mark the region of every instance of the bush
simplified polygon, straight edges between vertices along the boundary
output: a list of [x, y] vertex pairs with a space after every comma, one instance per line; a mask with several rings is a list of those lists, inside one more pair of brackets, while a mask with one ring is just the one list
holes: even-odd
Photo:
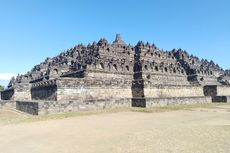
[[0, 92], [4, 90], [4, 86], [0, 85]]

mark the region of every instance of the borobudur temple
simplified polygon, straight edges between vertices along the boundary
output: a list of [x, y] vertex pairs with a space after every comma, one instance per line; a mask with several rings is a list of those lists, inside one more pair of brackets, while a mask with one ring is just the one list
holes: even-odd
[[100, 109], [118, 107], [153, 107], [164, 106], [172, 104], [182, 104], [203, 103], [215, 101], [220, 102], [230, 102], [230, 70], [224, 70], [217, 64], [212, 61], [205, 60], [189, 54], [184, 50], [180, 49], [174, 49], [170, 51], [163, 51], [153, 44], [143, 42], [139, 41], [136, 46], [128, 45], [122, 40], [118, 33], [114, 42], [110, 43], [104, 38], [87, 46], [80, 44], [52, 58], [48, 58], [43, 62], [38, 65], [34, 66], [32, 70], [25, 74], [12, 78], [6, 90], [1, 93], [2, 100], [7, 100], [16, 101], [16, 109], [33, 114], [44, 114], [56, 112], [62, 112]]

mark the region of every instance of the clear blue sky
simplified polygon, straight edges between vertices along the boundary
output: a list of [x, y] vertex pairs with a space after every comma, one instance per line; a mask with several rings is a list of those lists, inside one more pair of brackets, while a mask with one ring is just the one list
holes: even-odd
[[7, 73], [19, 73], [28, 71], [36, 64], [40, 63], [47, 57], [52, 57], [69, 48], [79, 43], [87, 44], [95, 40], [98, 41], [101, 37], [105, 37], [112, 43], [116, 33], [120, 33], [126, 42], [135, 45], [138, 40], [148, 41], [155, 44], [160, 48], [167, 50], [178, 48], [186, 49], [190, 53], [202, 58], [213, 60], [224, 68], [230, 68], [229, 60], [230, 56], [230, 0], [137, 0], [68, 0], [0, 0], [0, 55], [1, 59], [0, 70], [0, 74]]

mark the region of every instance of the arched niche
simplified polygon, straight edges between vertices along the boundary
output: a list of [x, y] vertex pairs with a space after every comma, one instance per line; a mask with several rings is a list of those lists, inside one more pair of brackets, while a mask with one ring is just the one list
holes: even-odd
[[55, 69], [53, 70], [54, 74], [58, 74], [58, 69]]
[[176, 73], [176, 68], [174, 66], [173, 71], [173, 73]]
[[165, 66], [164, 70], [167, 74], [168, 71], [168, 68], [166, 67]]
[[101, 62], [99, 66], [100, 69], [104, 70], [104, 63]]
[[184, 70], [181, 70], [181, 73], [184, 74]]
[[148, 66], [146, 64], [144, 67], [145, 71], [148, 71]]
[[128, 65], [124, 66], [126, 67], [126, 71], [130, 71], [129, 66]]
[[113, 64], [113, 70], [117, 71], [118, 70], [117, 65], [118, 64]]
[[154, 67], [155, 71], [159, 71], [159, 70], [158, 66], [155, 66], [155, 69]]

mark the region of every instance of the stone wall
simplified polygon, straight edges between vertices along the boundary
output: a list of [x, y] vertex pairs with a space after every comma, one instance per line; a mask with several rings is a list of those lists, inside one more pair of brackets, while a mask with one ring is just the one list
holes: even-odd
[[228, 103], [230, 103], [230, 96], [214, 96], [213, 98], [212, 96], [212, 101], [215, 102]]
[[147, 73], [149, 72], [143, 72], [142, 76], [146, 83], [147, 82], [151, 82], [152, 85], [181, 85], [179, 86], [186, 85], [186, 86], [191, 84], [189, 82], [187, 79], [187, 75], [185, 74], [177, 74], [169, 73], [169, 72], [164, 74], [163, 72], [163, 74], [159, 72], [158, 73], [156, 72], [152, 73], [154, 72]]
[[103, 80], [104, 79], [119, 79], [126, 80], [124, 79], [132, 80], [133, 76], [132, 67], [130, 67], [128, 72], [112, 71], [114, 72], [106, 72], [102, 70], [101, 71], [97, 70], [87, 70], [86, 72], [86, 76], [84, 77], [89, 78], [99, 78]]
[[[61, 78], [59, 79], [46, 81], [38, 83], [33, 84], [31, 90], [32, 100], [56, 100], [60, 101], [67, 100], [86, 100], [97, 99], [128, 98], [137, 97], [156, 98], [179, 97], [190, 97], [203, 96], [203, 90], [202, 86], [183, 86], [169, 85], [165, 86], [157, 85], [153, 84], [152, 81], [144, 81], [146, 82], [136, 81], [132, 82], [131, 80], [113, 79], [108, 79], [100, 80], [102, 79], [74, 78]], [[140, 82], [142, 87], [138, 86], [132, 87], [132, 84], [140, 84]], [[21, 95], [19, 94], [26, 90], [21, 91], [14, 95]], [[20, 99], [23, 100], [29, 100], [27, 99]], [[143, 93], [140, 91], [143, 90]]]
[[29, 83], [22, 83], [15, 85], [14, 88], [10, 88], [5, 90], [2, 92], [1, 91], [1, 96], [2, 100], [31, 100], [31, 94], [30, 90], [31, 86]]
[[14, 89], [14, 100], [31, 100], [31, 84], [27, 83], [22, 83], [17, 85], [16, 85]]
[[33, 115], [39, 115], [56, 113], [63, 112], [68, 112], [85, 111], [96, 110], [100, 109], [100, 110], [108, 108], [131, 107], [131, 99], [102, 99], [100, 100], [96, 100], [80, 101], [82, 100], [74, 101], [17, 101], [17, 109], [21, 111], [29, 113]]
[[206, 103], [210, 103], [212, 102], [212, 98], [210, 96], [206, 97], [202, 96], [200, 97], [184, 97], [160, 98], [135, 98], [132, 100], [133, 102], [132, 106], [137, 107], [144, 107], [148, 108], [153, 107], [159, 107], [171, 105], [176, 105], [189, 104]]
[[158, 107], [170, 105], [176, 105], [189, 104], [206, 103], [210, 103], [212, 102], [212, 98], [210, 97], [178, 97], [176, 98], [168, 98], [152, 99], [150, 98], [149, 100], [147, 97], [146, 102], [146, 106], [147, 108], [152, 107]]
[[84, 100], [95, 99], [99, 99], [118, 98], [131, 98], [132, 93], [131, 89], [113, 88], [102, 88], [104, 89], [96, 88], [92, 88], [78, 87], [80, 88], [74, 87], [76, 88], [58, 88], [57, 93], [57, 99], [58, 101], [67, 100]]
[[45, 81], [40, 83], [36, 83], [32, 85], [31, 91], [32, 99], [35, 100], [57, 100], [57, 91], [56, 80], [48, 80], [50, 81]]
[[230, 94], [230, 86], [217, 86], [217, 95], [220, 96], [229, 96]]
[[109, 99], [132, 98], [131, 83], [131, 81], [125, 80], [120, 80], [116, 79], [112, 80], [108, 80], [104, 79], [105, 80], [101, 80], [93, 79], [95, 80], [82, 78], [80, 79], [63, 78], [57, 80], [57, 99], [58, 101], [69, 100], [88, 100], [95, 99], [93, 100], [100, 99]]
[[204, 92], [205, 96], [213, 96], [211, 97], [218, 96], [229, 96], [230, 94], [230, 86], [221, 86], [211, 85], [207, 85], [209, 86], [204, 86]]
[[55, 100], [59, 101], [70, 100], [89, 100], [94, 99], [94, 100], [98, 99], [121, 98], [132, 98], [131, 83], [133, 81], [125, 80], [113, 79], [109, 80], [81, 78], [60, 78], [55, 80], [49, 81], [51, 80], [38, 83], [33, 83], [31, 91], [33, 101], [34, 100]]
[[13, 100], [14, 98], [14, 89], [10, 88], [12, 89], [8, 89], [1, 92], [1, 99], [4, 100]]
[[203, 88], [200, 86], [153, 86], [151, 87], [147, 85], [148, 86], [144, 88], [144, 94], [146, 98], [160, 98], [177, 97], [195, 97], [204, 96], [203, 92]]
[[209, 97], [176, 97], [174, 98], [147, 98], [137, 99], [133, 98], [119, 99], [107, 99], [89, 100], [81, 101], [83, 100], [69, 101], [17, 101], [16, 104], [16, 108], [21, 111], [29, 113], [35, 115], [39, 115], [56, 113], [63, 112], [70, 112], [100, 110], [108, 108], [122, 108], [134, 106], [135, 107], [148, 107], [146, 108], [155, 107], [159, 107], [171, 105], [191, 104], [202, 103], [211, 103], [213, 98]]
[[16, 109], [33, 115], [38, 115], [39, 113], [39, 104], [38, 102], [28, 101], [17, 101], [16, 104]]
[[204, 86], [203, 91], [204, 91], [204, 95], [207, 96], [213, 96], [211, 97], [216, 96], [217, 96], [217, 86], [216, 85], [213, 85], [209, 86]]

